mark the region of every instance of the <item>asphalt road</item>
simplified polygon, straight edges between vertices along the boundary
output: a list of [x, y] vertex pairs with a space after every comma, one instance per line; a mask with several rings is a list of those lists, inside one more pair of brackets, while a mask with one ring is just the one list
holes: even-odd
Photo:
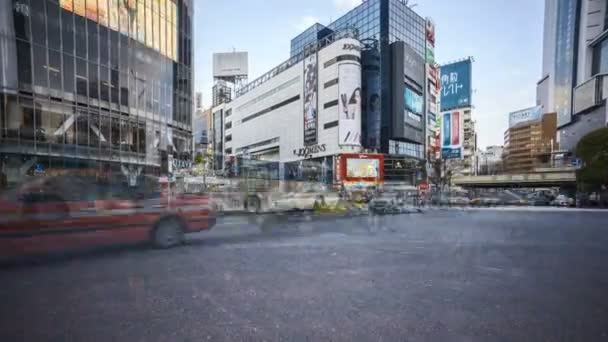
[[227, 219], [211, 232], [191, 236], [187, 246], [170, 250], [153, 250], [141, 247], [121, 248], [0, 268], [0, 341], [411, 341], [608, 341], [608, 213], [572, 212], [431, 211], [425, 214], [308, 222], [280, 227], [265, 235], [236, 218]]

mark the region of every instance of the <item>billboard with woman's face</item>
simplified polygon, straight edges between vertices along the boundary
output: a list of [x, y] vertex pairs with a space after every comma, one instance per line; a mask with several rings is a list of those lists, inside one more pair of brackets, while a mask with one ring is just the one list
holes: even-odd
[[339, 65], [339, 145], [350, 145], [361, 146], [362, 101], [361, 80], [361, 68], [359, 64], [347, 63]]
[[304, 66], [304, 102], [304, 145], [308, 146], [317, 144], [318, 106], [318, 67], [317, 54], [313, 53], [305, 59]]

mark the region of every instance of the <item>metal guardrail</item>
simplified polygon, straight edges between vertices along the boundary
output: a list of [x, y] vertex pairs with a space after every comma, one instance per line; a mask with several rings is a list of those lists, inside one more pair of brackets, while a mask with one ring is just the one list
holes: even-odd
[[576, 182], [576, 173], [573, 171], [562, 171], [558, 172], [535, 173], [523, 174], [503, 175], [481, 176], [472, 176], [454, 177], [451, 182], [456, 185], [493, 185], [520, 184], [535, 183], [533, 184], [544, 183], [548, 183], [552, 184], [557, 183], [571, 183]]

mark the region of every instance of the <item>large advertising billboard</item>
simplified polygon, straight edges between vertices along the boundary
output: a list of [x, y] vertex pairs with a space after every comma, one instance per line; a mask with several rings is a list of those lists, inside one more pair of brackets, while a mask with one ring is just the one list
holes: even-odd
[[362, 106], [361, 75], [361, 68], [359, 64], [349, 63], [339, 64], [339, 145], [350, 145], [361, 146], [361, 141]]
[[469, 59], [462, 61], [442, 66], [440, 71], [441, 73], [441, 88], [440, 105], [441, 111], [456, 109], [466, 107], [470, 107], [472, 102], [471, 96], [472, 90], [472, 85], [471, 81], [472, 75], [472, 61]]
[[227, 53], [213, 53], [213, 77], [216, 78], [248, 76], [248, 52], [231, 52]]
[[97, 1], [75, 0], [60, 0], [60, 6], [65, 10], [98, 23], [132, 38], [174, 60], [177, 60], [177, 6], [174, 0], [117, 0]]
[[318, 141], [318, 58], [316, 52], [305, 58], [304, 65], [304, 90], [303, 94], [304, 98], [304, 146], [316, 145]]
[[573, 90], [575, 79], [575, 66], [574, 45], [577, 39], [576, 34], [576, 28], [578, 24], [575, 21], [577, 17], [577, 0], [557, 0], [557, 24], [556, 29], [557, 37], [555, 55], [555, 93], [554, 97], [555, 107], [557, 114], [557, 127], [570, 123], [572, 114], [572, 102]]
[[541, 118], [542, 106], [538, 106], [529, 108], [509, 113], [509, 127], [513, 127], [519, 124], [528, 122], [539, 121]]
[[350, 178], [376, 178], [379, 176], [380, 160], [378, 159], [367, 159], [351, 158], [346, 159], [347, 177]]
[[450, 111], [442, 114], [441, 125], [442, 125], [441, 132], [441, 141], [442, 159], [462, 159], [462, 139], [464, 131], [463, 126], [464, 116], [460, 111]]

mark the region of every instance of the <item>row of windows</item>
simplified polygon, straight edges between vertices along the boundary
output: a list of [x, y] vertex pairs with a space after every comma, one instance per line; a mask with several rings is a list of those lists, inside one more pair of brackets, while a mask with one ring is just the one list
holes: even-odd
[[300, 99], [300, 95], [298, 95], [293, 97], [276, 104], [269, 107], [254, 114], [248, 116], [242, 119], [241, 122], [244, 123], [271, 112], [282, 107], [299, 100]]
[[300, 79], [300, 76], [297, 76], [270, 90], [253, 99], [238, 107], [236, 111], [242, 111], [251, 106], [272, 96], [294, 85], [299, 83]]
[[27, 42], [17, 41], [18, 73], [19, 88], [28, 91], [32, 91], [32, 85], [67, 93], [79, 95], [93, 99], [135, 108], [152, 113], [160, 113], [166, 117], [186, 124], [190, 124], [191, 110], [191, 99], [174, 91], [172, 82], [148, 81], [126, 73], [64, 54], [35, 45], [30, 49]]
[[238, 148], [236, 148], [236, 154], [245, 150], [249, 150], [253, 149], [272, 144], [277, 143], [281, 140], [278, 136], [274, 138], [270, 139], [245, 146]]
[[[5, 140], [18, 142], [22, 144], [32, 144], [43, 151], [59, 151], [64, 148], [60, 145], [72, 145], [143, 154], [155, 153], [159, 148], [166, 149], [168, 138], [172, 137], [174, 146], [188, 147], [183, 144], [188, 138], [188, 134], [184, 132], [175, 132], [169, 134], [166, 126], [147, 120], [137, 120], [137, 117], [127, 117], [101, 110], [91, 110], [87, 108], [46, 101], [42, 99], [23, 97], [7, 96], [4, 107], [0, 111], [0, 137]], [[183, 140], [181, 144], [177, 142]]]
[[[191, 52], [190, 43], [183, 39], [180, 45], [180, 52], [185, 65], [179, 64], [175, 67], [171, 60], [146, 47], [146, 46], [119, 33], [108, 29], [103, 26], [99, 26], [99, 31], [93, 21], [78, 17], [74, 17], [75, 26], [70, 27], [61, 25], [61, 34], [49, 32], [49, 44], [47, 45], [45, 39], [31, 39], [23, 27], [28, 28], [29, 17], [15, 14], [16, 37], [29, 43], [31, 41], [40, 46], [48, 46], [49, 50], [58, 51], [117, 69], [150, 76], [145, 78], [161, 78], [164, 74], [173, 73], [173, 69], [177, 69], [178, 78], [186, 81], [184, 87], [189, 86], [191, 78], [190, 74]], [[41, 28], [36, 28], [32, 19], [32, 32], [45, 32], [43, 24]], [[62, 10], [62, 16], [69, 16], [71, 21], [72, 14]], [[183, 88], [186, 94], [190, 94], [190, 89]]]
[[[42, 45], [69, 53], [74, 53], [86, 59], [87, 51], [87, 39], [102, 44], [100, 51], [109, 39], [129, 39], [129, 37], [173, 60], [179, 60], [187, 65], [191, 63], [190, 57], [191, 43], [190, 34], [183, 30], [178, 32], [177, 6], [174, 2], [154, 0], [136, 2], [112, 0], [100, 0], [96, 5], [88, 4], [85, 12], [83, 0], [73, 4], [70, 0], [63, 0], [58, 4], [54, 2], [38, 0], [30, 2], [30, 6], [23, 4], [24, 0], [19, 0], [20, 6], [15, 6], [14, 16], [16, 37]], [[97, 58], [97, 49], [94, 44], [89, 44], [89, 59]], [[182, 29], [189, 29], [189, 20], [182, 20]], [[166, 11], [158, 10], [165, 5]]]
[[389, 154], [400, 155], [405, 155], [420, 159], [424, 159], [424, 146], [419, 144], [389, 140]]

